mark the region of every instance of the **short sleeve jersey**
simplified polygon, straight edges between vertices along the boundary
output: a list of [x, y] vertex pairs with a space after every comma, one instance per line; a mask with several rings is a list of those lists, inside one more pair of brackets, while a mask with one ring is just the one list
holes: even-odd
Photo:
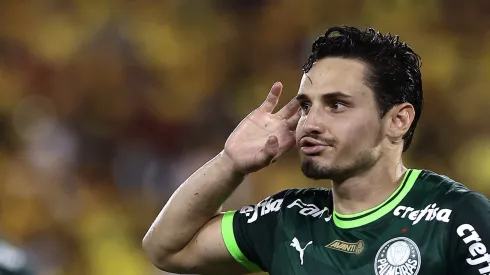
[[300, 189], [288, 189], [271, 196], [254, 205], [245, 206], [239, 210], [225, 213], [222, 220], [222, 233], [226, 246], [233, 257], [252, 272], [264, 271], [274, 274], [375, 275], [490, 275], [490, 202], [486, 197], [465, 187], [449, 178], [430, 171], [409, 169], [406, 173], [401, 184], [389, 198], [376, 207], [353, 215], [341, 215], [334, 210], [331, 190], [322, 188]]

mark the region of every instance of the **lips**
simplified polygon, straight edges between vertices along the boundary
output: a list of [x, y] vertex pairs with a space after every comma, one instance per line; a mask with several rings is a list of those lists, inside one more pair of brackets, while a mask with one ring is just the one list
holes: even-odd
[[322, 152], [328, 145], [328, 144], [321, 142], [320, 141], [310, 137], [305, 137], [300, 140], [299, 144], [301, 152], [302, 152], [307, 155], [316, 155]]
[[300, 147], [308, 146], [312, 146], [321, 145], [326, 146], [328, 145], [324, 143], [319, 141], [316, 139], [309, 137], [305, 137], [301, 139], [299, 143]]

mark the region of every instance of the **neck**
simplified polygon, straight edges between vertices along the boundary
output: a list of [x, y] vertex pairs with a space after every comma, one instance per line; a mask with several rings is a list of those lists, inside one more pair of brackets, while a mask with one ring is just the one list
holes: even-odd
[[358, 213], [372, 208], [380, 204], [388, 198], [396, 189], [401, 183], [403, 176], [407, 169], [403, 165], [401, 159], [396, 161], [388, 162], [379, 161], [372, 167], [361, 173], [347, 179], [341, 182], [333, 182], [333, 189], [334, 209], [340, 214], [348, 215]]

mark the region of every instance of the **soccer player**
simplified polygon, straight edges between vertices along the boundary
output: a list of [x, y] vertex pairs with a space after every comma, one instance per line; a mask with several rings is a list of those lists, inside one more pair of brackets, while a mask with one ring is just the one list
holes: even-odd
[[[248, 115], [229, 136], [222, 152], [189, 177], [173, 195], [151, 226], [143, 241], [143, 247], [152, 262], [161, 269], [177, 273], [238, 274], [265, 271], [271, 274], [380, 275], [490, 275], [490, 204], [487, 198], [446, 177], [430, 171], [405, 168], [401, 155], [409, 148], [422, 110], [423, 96], [419, 57], [408, 45], [400, 41], [398, 36], [384, 35], [371, 29], [363, 31], [350, 27], [333, 27], [313, 43], [312, 51], [305, 65], [297, 97], [274, 113], [283, 85], [275, 82], [262, 105]], [[246, 206], [237, 211], [220, 213], [220, 207], [247, 175], [267, 166], [296, 145], [299, 149], [302, 171], [307, 178], [332, 181], [332, 188], [289, 189], [267, 197], [256, 205]]]

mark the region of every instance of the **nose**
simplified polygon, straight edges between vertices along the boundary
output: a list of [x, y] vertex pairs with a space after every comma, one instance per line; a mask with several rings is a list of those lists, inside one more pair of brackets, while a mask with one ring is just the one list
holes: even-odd
[[312, 108], [305, 118], [302, 126], [303, 128], [303, 132], [308, 135], [318, 135], [322, 133], [324, 129], [323, 128], [320, 114]]

